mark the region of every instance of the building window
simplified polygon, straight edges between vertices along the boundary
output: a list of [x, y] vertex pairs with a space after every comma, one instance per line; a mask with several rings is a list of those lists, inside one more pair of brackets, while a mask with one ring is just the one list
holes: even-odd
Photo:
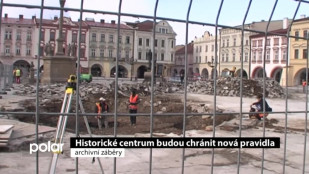
[[75, 32], [76, 33], [72, 33], [72, 41], [73, 43], [77, 43], [77, 33]]
[[112, 58], [113, 56], [113, 50], [111, 49], [109, 49], [109, 58]]
[[45, 39], [45, 31], [43, 29], [41, 32], [41, 41], [44, 41]]
[[139, 46], [142, 46], [142, 38], [139, 38]]
[[299, 31], [295, 31], [295, 38], [296, 36], [295, 41], [298, 41], [298, 38], [296, 37], [299, 37]]
[[303, 59], [307, 59], [307, 49], [303, 49]]
[[259, 51], [258, 54], [258, 60], [262, 60], [262, 51]]
[[171, 48], [175, 47], [174, 46], [174, 41], [172, 39], [171, 44]]
[[161, 61], [164, 61], [164, 53], [161, 53]]
[[234, 38], [233, 41], [233, 46], [236, 46], [236, 38]]
[[27, 46], [26, 49], [26, 55], [29, 56], [31, 55], [31, 50], [30, 46]]
[[130, 44], [130, 36], [126, 36], [126, 44]]
[[274, 50], [274, 60], [279, 60], [279, 51], [278, 50]]
[[95, 49], [91, 49], [91, 57], [93, 57], [94, 59], [95, 55]]
[[202, 46], [199, 47], [199, 52], [203, 51], [202, 50]]
[[226, 44], [228, 48], [229, 46], [229, 39], [227, 39], [227, 43]]
[[201, 55], [199, 58], [199, 63], [201, 63]]
[[270, 50], [267, 50], [266, 53], [266, 60], [270, 60]]
[[222, 62], [224, 62], [224, 55], [226, 54], [222, 54], [222, 60], [221, 58]]
[[55, 41], [55, 31], [54, 30], [50, 32], [50, 41]]
[[43, 57], [44, 51], [44, 47], [42, 46], [40, 46], [39, 53], [40, 58], [42, 55]]
[[214, 49], [214, 45], [213, 44], [211, 50], [213, 53]]
[[138, 60], [141, 60], [142, 56], [142, 52], [138, 52]]
[[150, 40], [148, 39], [146, 39], [146, 45], [148, 48], [150, 44]]
[[283, 50], [282, 53], [282, 60], [286, 60], [286, 50]]
[[270, 39], [267, 39], [266, 46], [270, 46]]
[[122, 36], [119, 36], [118, 41], [120, 43], [122, 43]]
[[254, 44], [251, 46], [256, 47], [257, 43], [257, 41], [255, 40], [251, 42]]
[[173, 60], [174, 58], [172, 53], [171, 56], [171, 62], [175, 61]]
[[31, 41], [32, 37], [32, 33], [33, 32], [29, 31], [27, 33], [27, 38], [26, 39], [27, 41]]
[[16, 55], [20, 55], [20, 47], [18, 45], [16, 48]]
[[246, 40], [245, 45], [248, 46], [249, 42], [250, 41]]
[[96, 42], [96, 33], [92, 33], [92, 37], [91, 40], [92, 42]]
[[225, 62], [228, 62], [228, 58], [229, 56], [230, 55], [226, 54], [226, 58]]
[[6, 55], [10, 55], [10, 47], [11, 46], [7, 45], [5, 47], [5, 53]]
[[248, 62], [248, 56], [249, 58], [248, 53], [247, 51], [245, 54], [245, 60], [243, 61]]
[[206, 45], [206, 49], [205, 47], [206, 52], [208, 52], [208, 45]]
[[222, 40], [222, 47], [225, 47], [225, 40]]
[[233, 52], [232, 62], [235, 62], [236, 56], [235, 52], [234, 54]]
[[10, 31], [6, 30], [5, 33], [5, 40], [11, 40], [12, 38], [12, 31]]
[[113, 43], [113, 40], [114, 36], [113, 35], [109, 35], [109, 43]]
[[161, 47], [165, 47], [165, 41], [163, 39], [161, 42]]
[[17, 31], [16, 38], [16, 40], [19, 40], [20, 42], [21, 38], [21, 31]]
[[303, 33], [303, 37], [307, 38], [308, 37], [307, 32], [307, 30], [304, 30]]
[[155, 47], [157, 47], [157, 39], [155, 39]]
[[283, 37], [285, 38], [282, 38], [282, 45], [287, 45], [287, 38]]
[[262, 45], [262, 40], [258, 40], [258, 47], [262, 47], [263, 43]]
[[104, 58], [104, 49], [100, 49], [100, 57], [103, 58]]
[[119, 51], [119, 55], [116, 55], [120, 57], [117, 59], [121, 59], [122, 54], [122, 50], [120, 48]]
[[85, 48], [81, 48], [80, 50], [80, 54], [83, 59], [85, 56]]
[[196, 53], [198, 53], [198, 47], [196, 47]]
[[253, 61], [257, 60], [256, 59], [256, 52], [254, 50], [253, 55]]
[[101, 34], [100, 38], [100, 42], [105, 42], [105, 34]]
[[85, 36], [86, 38], [85, 34], [82, 34], [81, 37], [81, 43], [85, 43]]
[[295, 49], [294, 52], [294, 58], [297, 59], [299, 58], [299, 54], [298, 56], [299, 53], [299, 50], [297, 49]]
[[129, 57], [129, 55], [130, 51], [128, 50], [126, 50], [125, 53], [125, 58], [128, 59]]
[[274, 38], [274, 45], [277, 46], [279, 45], [279, 38]]

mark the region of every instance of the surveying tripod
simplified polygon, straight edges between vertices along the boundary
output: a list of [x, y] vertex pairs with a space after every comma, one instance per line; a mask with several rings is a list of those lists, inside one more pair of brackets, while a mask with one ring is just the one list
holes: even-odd
[[[71, 105], [73, 96], [75, 92], [76, 88], [76, 76], [71, 74], [67, 84], [61, 110], [61, 114], [58, 121], [55, 139], [55, 143], [59, 144], [60, 145], [63, 141], [65, 130], [68, 119], [68, 115], [65, 115], [70, 112]], [[59, 155], [63, 152], [57, 151], [53, 151], [53, 153], [51, 163], [49, 169], [49, 174], [55, 174], [57, 162]], [[84, 120], [89, 136], [92, 137], [91, 129], [90, 128], [87, 117], [83, 115]], [[85, 113], [85, 111], [81, 101], [81, 99], [79, 99], [79, 104], [81, 112], [81, 113]], [[97, 156], [98, 163], [99, 163], [102, 174], [104, 174], [104, 172], [103, 167], [99, 158]]]

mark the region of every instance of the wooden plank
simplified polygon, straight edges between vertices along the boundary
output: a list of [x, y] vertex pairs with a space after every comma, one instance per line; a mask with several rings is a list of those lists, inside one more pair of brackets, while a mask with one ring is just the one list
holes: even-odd
[[0, 134], [6, 133], [8, 131], [14, 127], [14, 125], [0, 125]]
[[10, 129], [7, 133], [4, 134], [0, 134], [0, 140], [6, 140], [10, 139], [11, 135], [12, 135], [13, 129]]

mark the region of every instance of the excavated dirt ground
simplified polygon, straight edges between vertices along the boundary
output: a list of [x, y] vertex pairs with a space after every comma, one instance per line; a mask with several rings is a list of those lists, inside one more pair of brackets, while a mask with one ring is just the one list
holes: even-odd
[[[153, 123], [153, 132], [181, 134], [183, 125], [183, 115], [181, 114], [178, 116], [154, 116]], [[137, 116], [137, 124], [133, 128], [130, 124], [130, 120], [129, 116], [118, 116], [117, 121], [117, 134], [150, 133], [150, 116]], [[161, 101], [160, 105], [154, 107], [154, 113], [161, 111], [162, 107], [166, 107], [166, 111], [163, 113], [183, 113], [183, 102], [174, 96], [155, 96], [154, 103]], [[200, 116], [188, 116], [186, 122], [186, 130], [191, 130], [193, 129], [198, 130], [205, 129], [206, 126], [214, 124], [212, 118], [203, 118]], [[98, 129], [97, 120], [94, 116], [88, 116], [88, 120], [93, 133], [97, 134], [112, 135], [114, 134], [114, 116], [108, 116], [107, 119], [109, 123], [109, 128], [101, 130]], [[150, 113], [150, 96], [140, 96], [141, 101], [139, 105], [138, 113]], [[42, 115], [39, 120], [40, 124], [56, 127], [59, 116]], [[93, 113], [95, 108], [94, 103], [102, 96], [88, 96], [89, 100], [87, 101], [83, 101], [86, 113]], [[120, 95], [118, 97], [118, 113], [128, 113], [128, 105], [125, 103], [128, 102], [128, 97]], [[48, 106], [40, 108], [40, 112], [60, 112], [62, 102], [55, 102]], [[114, 113], [114, 92], [104, 96], [109, 104], [110, 108], [110, 113]], [[25, 100], [22, 104], [26, 109], [26, 111], [35, 111], [35, 106], [34, 108], [35, 101], [31, 100]], [[66, 130], [74, 132], [75, 128], [75, 116], [69, 117]], [[232, 119], [235, 116], [227, 115], [216, 118], [216, 125], [218, 125], [225, 121]], [[34, 122], [36, 118], [27, 116], [17, 116], [18, 119], [25, 122]], [[86, 133], [86, 127], [84, 123], [83, 116], [80, 119], [80, 130], [82, 133]], [[75, 102], [73, 100], [72, 111], [75, 112]], [[187, 111], [191, 113], [191, 107], [187, 107]], [[30, 105], [29, 103], [34, 103]]]

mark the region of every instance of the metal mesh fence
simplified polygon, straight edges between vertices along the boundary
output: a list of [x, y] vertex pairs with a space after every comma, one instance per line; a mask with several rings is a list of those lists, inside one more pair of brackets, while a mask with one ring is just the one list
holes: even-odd
[[[271, 33], [268, 28], [277, 7], [278, 0], [275, 1], [265, 29], [265, 31], [249, 29], [245, 27], [247, 15], [252, 7], [252, 0], [246, 1], [248, 3], [242, 25], [237, 27], [219, 24], [220, 15], [222, 11], [225, 1], [221, 0], [216, 17], [215, 23], [202, 22], [190, 20], [191, 6], [194, 1], [190, 0], [186, 13], [186, 19], [181, 19], [169, 18], [168, 16], [162, 17], [157, 17], [158, 6], [160, 2], [156, 0], [152, 15], [150, 16], [139, 14], [122, 13], [122, 0], [119, 0], [118, 11], [103, 11], [84, 8], [84, 0], [80, 0], [80, 8], [64, 8], [53, 6], [46, 6], [42, 0], [41, 5], [15, 4], [1, 0], [1, 15], [3, 7], [18, 8], [23, 8], [40, 10], [40, 23], [38, 27], [42, 30], [42, 22], [44, 10], [63, 10], [80, 14], [78, 18], [83, 19], [86, 13], [102, 14], [116, 16], [120, 22], [123, 17], [128, 17], [149, 19], [153, 21], [153, 30], [152, 37], [156, 39], [156, 21], [163, 20], [180, 23], [185, 25], [185, 70], [188, 71], [188, 50], [187, 46], [189, 42], [189, 25], [197, 25], [213, 27], [215, 32], [215, 53], [219, 52], [218, 44], [219, 40], [219, 29], [226, 28], [238, 30], [242, 32], [241, 43], [241, 52], [244, 53], [244, 32], [250, 32], [265, 35], [265, 40], [264, 49], [266, 51], [267, 39], [270, 34], [274, 34], [286, 37], [288, 40], [296, 38], [302, 39], [308, 41], [308, 37], [301, 37], [293, 35], [290, 31], [300, 6], [306, 6], [307, 1], [300, 1], [294, 2], [298, 4], [286, 33]], [[277, 171], [277, 173], [286, 173], [286, 162], [288, 157], [287, 152], [287, 144], [289, 140], [287, 136], [288, 132], [288, 117], [290, 113], [299, 113], [305, 116], [303, 161], [302, 173], [306, 173], [308, 162], [305, 160], [308, 159], [307, 150], [308, 108], [308, 90], [306, 90], [306, 106], [304, 111], [290, 111], [288, 98], [289, 94], [289, 89], [286, 83], [285, 90], [285, 111], [272, 112], [271, 114], [285, 114], [284, 136], [283, 143], [282, 171]], [[150, 120], [149, 130], [151, 138], [153, 137], [154, 121], [154, 117], [159, 116], [182, 115], [183, 121], [182, 130], [182, 134], [185, 138], [186, 132], [186, 118], [193, 115], [195, 116], [210, 115], [207, 113], [188, 113], [187, 108], [187, 103], [188, 99], [186, 86], [188, 86], [188, 73], [185, 73], [184, 81], [183, 108], [181, 112], [177, 113], [159, 114], [154, 112], [154, 104], [155, 74], [152, 70], [151, 78], [151, 108], [150, 113], [140, 113], [136, 116], [149, 116]], [[120, 55], [118, 53], [115, 61], [116, 67], [114, 102], [114, 110], [113, 114], [114, 122], [114, 137], [117, 137], [117, 124], [118, 116], [126, 116], [129, 114], [123, 113], [119, 113], [117, 106], [118, 100], [118, 91], [119, 59]], [[12, 66], [8, 66], [0, 64], [0, 88], [4, 89], [6, 85], [12, 85]], [[241, 118], [239, 122], [238, 137], [243, 137], [242, 122], [242, 115], [249, 113], [243, 111], [243, 74], [241, 73], [239, 104], [239, 114]], [[38, 143], [38, 123], [42, 114], [39, 109], [39, 97], [38, 90], [36, 90], [36, 112], [10, 112], [10, 114], [22, 114], [31, 115], [35, 114], [36, 130], [36, 143]], [[216, 91], [217, 69], [220, 60], [218, 54], [215, 54], [214, 63], [214, 91]], [[216, 153], [215, 149], [212, 149], [210, 171], [205, 171], [205, 173], [216, 173], [215, 167]], [[80, 134], [80, 125], [78, 117], [82, 114], [76, 109], [76, 113], [68, 115], [76, 117], [76, 127], [75, 132], [77, 138]], [[212, 114], [213, 118], [213, 137], [217, 137], [216, 132], [216, 118], [221, 116], [217, 111], [215, 106]], [[240, 173], [242, 164], [241, 163], [242, 149], [237, 149], [237, 156], [236, 173]], [[181, 173], [186, 173], [186, 161], [185, 159], [186, 149], [182, 149], [181, 164]], [[153, 149], [149, 149], [149, 173], [153, 173]], [[261, 148], [261, 173], [265, 173], [265, 150]], [[36, 173], [39, 173], [39, 164], [40, 158], [38, 152], [36, 155]], [[263, 72], [263, 94], [267, 93], [265, 84], [266, 78]], [[113, 164], [113, 173], [117, 173], [117, 159], [115, 158]], [[217, 106], [217, 92], [213, 93], [213, 105]], [[79, 50], [78, 54], [77, 69], [81, 68], [80, 61], [81, 54]], [[263, 67], [266, 68], [266, 52], [264, 50], [263, 60]], [[263, 120], [263, 132], [262, 136], [266, 137], [265, 120]], [[244, 67], [243, 54], [241, 54], [241, 70], [242, 72]], [[79, 170], [79, 161], [76, 157], [76, 174]], [[118, 21], [117, 32], [117, 36], [120, 36], [120, 23]], [[308, 58], [306, 64], [306, 79], [308, 79]], [[80, 20], [79, 37], [81, 39], [81, 34], [82, 20]], [[77, 99], [76, 104], [76, 108], [79, 108], [79, 95], [76, 95]], [[43, 113], [46, 115], [59, 115], [59, 113]], [[117, 40], [117, 53], [119, 52], [120, 43]], [[152, 69], [154, 68], [156, 60], [152, 59]], [[40, 84], [37, 79], [36, 88], [39, 90]], [[287, 44], [287, 55], [289, 55], [289, 41]], [[78, 81], [76, 91], [80, 92], [79, 89], [80, 85]], [[153, 39], [153, 46], [152, 50], [155, 50], [155, 39]], [[38, 58], [37, 67], [40, 67], [40, 62]], [[286, 67], [289, 67], [289, 61], [286, 61]], [[290, 78], [286, 72], [286, 81]], [[81, 41], [79, 38], [78, 44], [80, 48]], [[42, 37], [40, 32], [38, 40]], [[6, 114], [9, 112], [1, 112], [1, 114]], [[37, 71], [37, 77], [41, 76]], [[76, 76], [80, 76], [79, 70]], [[265, 102], [263, 109], [265, 114]], [[225, 114], [236, 114], [234, 112]], [[94, 116], [94, 114], [89, 114], [89, 116]], [[37, 50], [41, 51], [40, 46]]]

